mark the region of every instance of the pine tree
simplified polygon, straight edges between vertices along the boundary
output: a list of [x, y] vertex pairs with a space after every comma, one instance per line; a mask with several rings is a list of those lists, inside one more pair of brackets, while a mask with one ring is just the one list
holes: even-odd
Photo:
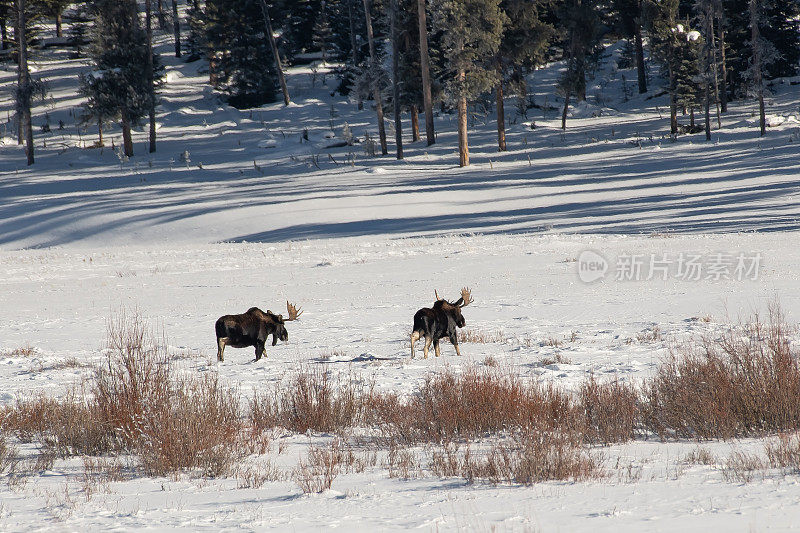
[[207, 25], [207, 40], [211, 59], [209, 67], [211, 80], [215, 88], [226, 94], [228, 103], [236, 108], [255, 107], [275, 100], [276, 92], [276, 74], [272, 53], [266, 33], [262, 8], [260, 0], [207, 0], [205, 10]]
[[18, 61], [18, 84], [16, 94], [17, 113], [20, 126], [20, 139], [24, 137], [27, 162], [29, 166], [35, 163], [32, 126], [31, 119], [31, 104], [33, 88], [27, 62], [27, 50], [28, 44], [26, 34], [28, 23], [26, 19], [26, 0], [17, 0], [17, 17], [16, 30]]
[[36, 0], [35, 5], [45, 16], [53, 18], [56, 24], [56, 37], [63, 37], [62, 26], [62, 15], [64, 11], [70, 4], [75, 3], [71, 0]]
[[[93, 72], [81, 76], [81, 93], [89, 99], [88, 108], [95, 106], [103, 111], [102, 116], [120, 120], [123, 134], [123, 147], [125, 155], [129, 157], [133, 155], [131, 127], [140, 123], [141, 119], [146, 116], [156, 96], [155, 91], [150, 88], [148, 72], [148, 53], [146, 32], [141, 26], [135, 0], [95, 0], [91, 7], [95, 18], [91, 33], [92, 37], [89, 53], [93, 63]], [[157, 56], [153, 58], [153, 79], [157, 86], [163, 75], [163, 69]]]
[[207, 56], [208, 51], [207, 28], [207, 22], [204, 9], [200, 5], [199, 0], [191, 0], [188, 8], [186, 12], [188, 31], [186, 42], [186, 46], [187, 56], [186, 61], [191, 62]]
[[644, 13], [643, 12], [642, 0], [614, 0], [611, 2], [612, 14], [612, 18], [617, 30], [620, 35], [633, 42], [634, 53], [636, 61], [638, 84], [638, 89], [640, 94], [647, 92], [647, 85], [644, 60], [642, 30]]
[[500, 45], [504, 25], [507, 24], [507, 18], [500, 8], [500, 0], [441, 0], [434, 5], [435, 24], [442, 33], [442, 41], [443, 49], [449, 65], [448, 80], [445, 87], [445, 95], [458, 108], [459, 162], [461, 167], [469, 165], [469, 154], [467, 132], [467, 103], [496, 84], [497, 71], [494, 65], [487, 64], [487, 59], [495, 56]]
[[430, 73], [431, 69], [431, 64], [428, 45], [429, 41], [429, 34], [427, 26], [426, 0], [417, 0], [417, 9], [419, 38], [420, 62], [420, 69], [423, 88], [423, 97], [426, 126], [426, 134], [428, 147], [435, 143], [435, 133], [432, 106], [432, 82]]
[[586, 73], [596, 51], [601, 35], [601, 28], [598, 7], [593, 0], [566, 0], [559, 11], [561, 24], [564, 32], [562, 48], [567, 67], [559, 82], [559, 90], [563, 93], [565, 101], [562, 116], [562, 129], [566, 128], [566, 118], [570, 100], [573, 95], [580, 101], [584, 101], [586, 97]]
[[532, 70], [543, 62], [546, 50], [554, 34], [554, 28], [543, 20], [544, 1], [517, 0], [502, 0], [501, 7], [507, 17], [507, 23], [504, 29], [502, 39], [495, 59], [498, 75], [495, 90], [497, 107], [498, 146], [500, 151], [506, 151], [504, 115], [504, 81], [511, 73], [515, 78], [515, 86], [523, 99], [527, 92], [524, 75], [519, 74], [527, 70]]
[[331, 48], [333, 44], [333, 30], [329, 22], [326, 2], [323, 0], [320, 6], [320, 11], [317, 19], [314, 25], [312, 39], [313, 45], [321, 51], [322, 55], [322, 59], [324, 63], [328, 63]]
[[383, 104], [381, 90], [383, 72], [378, 59], [378, 53], [375, 42], [373, 27], [372, 17], [370, 8], [371, 0], [363, 0], [370, 56], [370, 63], [368, 73], [368, 77], [376, 107], [379, 132], [379, 137], [382, 155], [386, 155], [388, 152], [384, 120]]

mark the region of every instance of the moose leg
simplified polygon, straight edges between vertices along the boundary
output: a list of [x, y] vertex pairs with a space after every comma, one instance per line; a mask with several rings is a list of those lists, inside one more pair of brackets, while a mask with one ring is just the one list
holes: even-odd
[[424, 354], [424, 358], [427, 359], [430, 346], [432, 342], [432, 338], [426, 335], [425, 339]]
[[415, 343], [420, 339], [420, 335], [418, 331], [413, 331], [411, 334], [411, 358], [413, 359], [415, 355]]
[[434, 340], [434, 346], [436, 358], [440, 356], [440, 349], [439, 342], [438, 338], [435, 342]]
[[265, 351], [265, 346], [264, 342], [257, 342], [255, 345], [255, 353], [256, 361], [260, 360]]
[[455, 348], [456, 353], [459, 357], [461, 355], [460, 353], [457, 336], [455, 334], [450, 336], [450, 341], [453, 345]]
[[226, 337], [219, 337], [221, 338], [217, 338], [218, 352], [218, 361], [221, 361], [220, 362], [224, 360], [223, 353], [224, 355], [224, 350], [227, 339]]

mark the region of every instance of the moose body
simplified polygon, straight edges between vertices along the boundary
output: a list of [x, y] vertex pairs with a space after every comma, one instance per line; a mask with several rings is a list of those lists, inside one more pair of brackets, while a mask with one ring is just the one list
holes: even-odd
[[221, 316], [215, 324], [218, 352], [218, 361], [224, 361], [224, 346], [231, 346], [237, 348], [254, 347], [256, 362], [262, 357], [265, 351], [265, 345], [268, 337], [272, 334], [272, 345], [275, 346], [279, 340], [284, 342], [288, 341], [288, 333], [285, 327], [285, 321], [296, 320], [299, 315], [295, 307], [287, 302], [287, 308], [289, 312], [289, 318], [284, 319], [282, 315], [277, 315], [269, 311], [265, 312], [254, 306], [242, 314]]
[[436, 292], [437, 299], [432, 308], [423, 308], [417, 311], [414, 317], [413, 327], [411, 335], [411, 357], [415, 356], [415, 344], [420, 338], [425, 337], [424, 358], [428, 357], [429, 347], [433, 344], [436, 357], [440, 355], [439, 343], [441, 338], [447, 337], [455, 348], [457, 355], [460, 355], [457, 334], [457, 328], [464, 328], [465, 322], [461, 309], [473, 301], [469, 289], [465, 288], [462, 292], [462, 297], [453, 304], [439, 297]]

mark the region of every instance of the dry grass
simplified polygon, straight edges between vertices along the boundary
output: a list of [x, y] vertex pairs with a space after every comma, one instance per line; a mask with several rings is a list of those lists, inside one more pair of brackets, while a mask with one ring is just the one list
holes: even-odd
[[779, 311], [773, 308], [767, 325], [755, 317], [754, 323], [738, 328], [732, 328], [717, 340], [706, 339], [698, 346], [690, 346], [677, 353], [673, 352], [668, 360], [660, 365], [654, 378], [646, 385], [644, 393], [645, 413], [644, 421], [649, 429], [664, 437], [713, 438], [728, 438], [761, 435], [800, 428], [800, 367], [797, 354], [790, 347], [789, 331]]
[[651, 328], [642, 331], [636, 334], [636, 338], [639, 343], [648, 343], [661, 341], [663, 337], [660, 327], [656, 325]]
[[294, 478], [304, 493], [320, 493], [331, 488], [333, 482], [342, 470], [345, 456], [339, 439], [334, 439], [329, 446], [325, 447], [310, 446], [306, 461], [301, 460], [294, 472]]
[[544, 366], [548, 366], [556, 364], [572, 364], [571, 360], [558, 351], [551, 356], [544, 357], [539, 361], [539, 365]]
[[329, 372], [318, 366], [301, 371], [272, 393], [256, 394], [250, 402], [249, 415], [251, 425], [258, 431], [276, 427], [282, 427], [295, 432], [304, 433], [310, 429], [315, 431], [328, 432], [341, 430], [355, 426], [361, 419], [365, 400], [369, 397], [369, 393], [354, 377], [344, 380], [340, 378], [332, 379]]
[[711, 466], [717, 464], [718, 460], [715, 455], [705, 448], [701, 448], [699, 446], [693, 450], [684, 458], [684, 462], [688, 464], [703, 465]]
[[459, 329], [457, 334], [459, 343], [478, 343], [482, 344], [497, 343], [503, 343], [508, 339], [502, 330], [487, 331], [471, 329]]
[[15, 348], [7, 352], [3, 352], [1, 355], [7, 357], [29, 357], [35, 355], [35, 348], [28, 344], [21, 347]]
[[767, 443], [765, 449], [769, 465], [773, 468], [780, 468], [786, 474], [796, 474], [800, 473], [800, 434], [795, 432], [790, 434], [783, 433], [778, 436], [777, 442], [773, 443]]
[[721, 470], [723, 478], [726, 482], [744, 483], [748, 483], [759, 477], [764, 478], [766, 466], [764, 462], [759, 456], [743, 452], [738, 450], [731, 453]]
[[639, 399], [637, 391], [630, 385], [623, 383], [616, 379], [612, 381], [603, 383], [598, 382], [594, 375], [590, 375], [589, 379], [582, 384], [579, 392], [580, 404], [583, 410], [586, 421], [584, 435], [586, 441], [592, 443], [608, 443], [625, 442], [634, 439], [639, 419]]
[[509, 439], [493, 443], [487, 452], [479, 455], [473, 453], [468, 444], [462, 452], [456, 444], [445, 444], [441, 449], [432, 452], [429, 467], [432, 473], [441, 477], [449, 477], [460, 476], [470, 482], [477, 480], [485, 480], [493, 484], [504, 483], [515, 483], [527, 485], [550, 480], [572, 480], [576, 481], [602, 477], [599, 458], [593, 456], [585, 449], [579, 432], [545, 431], [532, 432], [517, 432]]

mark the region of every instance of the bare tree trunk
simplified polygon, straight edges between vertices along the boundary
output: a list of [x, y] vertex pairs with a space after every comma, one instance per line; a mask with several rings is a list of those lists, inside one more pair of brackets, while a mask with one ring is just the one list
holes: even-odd
[[643, 43], [641, 29], [641, 2], [639, 2], [639, 11], [638, 15], [635, 19], [635, 51], [637, 68], [638, 82], [638, 90], [640, 94], [647, 93], [647, 88], [643, 48]]
[[502, 73], [500, 73], [496, 87], [497, 113], [498, 146], [500, 152], [506, 151], [505, 125], [504, 106], [504, 99], [503, 88]]
[[706, 140], [709, 141], [711, 140], [710, 120], [710, 106], [711, 94], [710, 81], [706, 79], [705, 88], [705, 126]]
[[562, 130], [564, 130], [565, 132], [566, 127], [566, 123], [568, 108], [570, 100], [570, 92], [568, 89], [565, 94], [565, 98], [564, 105], [562, 113]]
[[5, 50], [9, 47], [8, 41], [7, 26], [7, 22], [6, 18], [0, 18], [0, 49]]
[[153, 154], [156, 150], [156, 130], [155, 107], [154, 82], [154, 71], [152, 41], [152, 11], [151, 0], [145, 0], [146, 20], [147, 48], [147, 62], [148, 92], [149, 102], [148, 106], [149, 128], [149, 152]]
[[55, 19], [56, 27], [56, 37], [60, 38], [63, 37], [62, 24], [62, 13], [60, 10], [56, 15]]
[[412, 142], [416, 142], [420, 140], [419, 123], [418, 109], [416, 104], [411, 106], [410, 110], [411, 118], [412, 138]]
[[18, 73], [18, 100], [17, 104], [19, 120], [25, 142], [25, 148], [28, 166], [34, 164], [34, 150], [31, 115], [31, 98], [30, 75], [27, 62], [27, 51], [26, 20], [25, 16], [26, 0], [17, 0], [17, 7]]
[[157, 15], [158, 19], [159, 27], [162, 31], [166, 29], [166, 23], [165, 14], [163, 9], [162, 0], [157, 0]]
[[[356, 37], [355, 22], [353, 14], [352, 3], [355, 0], [348, 0], [347, 4], [350, 32], [351, 49], [352, 55], [353, 67], [357, 68], [359, 64], [359, 57]], [[357, 99], [357, 106], [358, 110], [363, 110], [363, 100], [360, 91], [356, 91]]]
[[98, 135], [99, 139], [98, 144], [99, 148], [104, 146], [103, 137], [103, 128], [102, 124], [103, 124], [102, 116], [98, 116]]
[[[22, 111], [21, 100], [18, 96], [15, 100], [15, 119], [17, 127], [17, 141], [18, 145], [23, 145], [25, 134], [22, 117]], [[20, 32], [19, 26], [20, 18], [20, 12], [17, 5], [14, 6], [14, 18], [13, 20], [15, 40], [19, 40]], [[18, 89], [22, 87], [23, 83], [23, 72], [20, 66], [18, 54], [17, 58], [18, 74]]]
[[761, 66], [761, 48], [759, 26], [758, 28], [759, 18], [758, 9], [756, 4], [756, 0], [749, 0], [749, 5], [751, 32], [751, 41], [754, 81], [757, 93], [759, 105], [760, 129], [760, 136], [765, 135], [766, 131], [764, 102]]
[[466, 97], [461, 97], [458, 102], [458, 122], [459, 144], [459, 166], [462, 167], [469, 166], [469, 154], [467, 130], [467, 102]]
[[428, 146], [432, 145], [436, 142], [433, 116], [431, 86], [430, 73], [430, 63], [428, 50], [427, 29], [425, 5], [425, 0], [418, 0], [418, 17], [420, 56], [420, 63], [423, 88], [423, 98], [425, 117], [427, 142]]
[[371, 69], [372, 71], [371, 78], [373, 97], [375, 101], [378, 120], [379, 135], [382, 155], [386, 155], [388, 152], [384, 120], [384, 114], [382, 104], [382, 98], [380, 88], [378, 81], [375, 77], [378, 65], [374, 42], [374, 37], [370, 12], [369, 7], [370, 0], [363, 0], [371, 62]]
[[123, 149], [124, 153], [127, 157], [131, 157], [134, 155], [131, 134], [131, 125], [129, 115], [127, 108], [123, 107], [121, 110], [121, 117], [123, 140]]
[[178, 12], [177, 0], [172, 0], [173, 28], [175, 47], [175, 57], [180, 59], [181, 55], [180, 23]]
[[720, 18], [718, 25], [719, 36], [718, 40], [720, 52], [720, 61], [721, 71], [720, 75], [721, 79], [721, 86], [720, 93], [721, 109], [722, 113], [727, 112], [727, 72], [725, 46], [725, 32], [723, 22]]
[[393, 81], [393, 102], [395, 126], [396, 148], [396, 157], [398, 160], [403, 159], [403, 147], [401, 117], [399, 70], [399, 31], [397, 25], [398, 8], [397, 4], [397, 0], [392, 0], [390, 18], [392, 41], [392, 59]]
[[261, 0], [262, 11], [273, 55], [284, 100], [285, 105], [288, 106], [290, 102], [290, 98], [284, 74], [278, 49], [275, 40], [266, 0]]

